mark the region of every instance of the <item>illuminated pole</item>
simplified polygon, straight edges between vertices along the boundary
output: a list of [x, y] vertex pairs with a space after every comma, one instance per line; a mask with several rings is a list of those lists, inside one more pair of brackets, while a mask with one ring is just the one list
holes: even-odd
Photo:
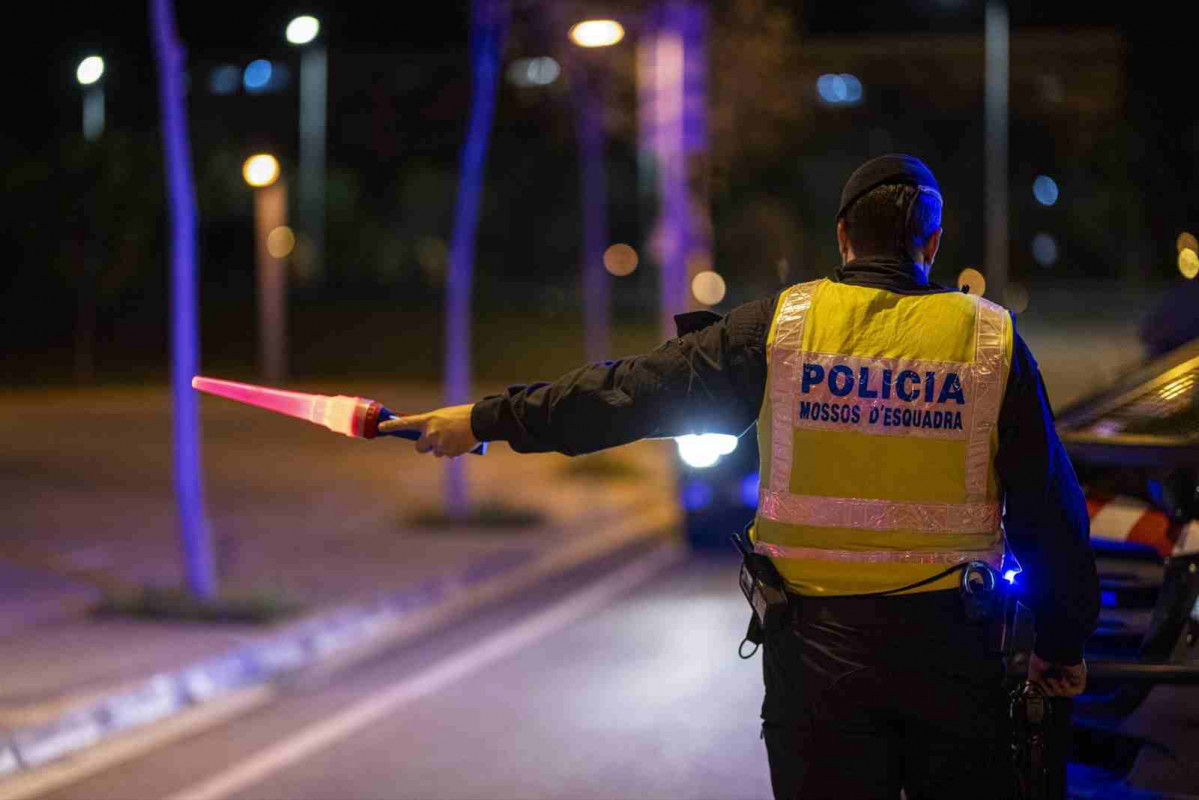
[[[86, 226], [77, 230], [78, 259], [80, 271], [76, 292], [77, 319], [75, 324], [74, 375], [79, 384], [92, 383], [95, 372], [94, 345], [97, 310], [97, 299], [99, 266], [96, 249]], [[76, 78], [83, 90], [82, 129], [85, 142], [96, 143], [103, 135], [105, 110], [104, 89], [100, 81], [105, 71], [105, 64], [101, 56], [93, 55], [81, 60], [76, 69]]]
[[84, 139], [89, 142], [97, 141], [103, 133], [105, 125], [105, 101], [104, 90], [100, 80], [106, 67], [101, 57], [92, 55], [83, 59], [77, 67], [76, 76], [79, 83], [84, 87], [82, 120]]
[[650, 244], [660, 266], [660, 326], [663, 339], [675, 337], [674, 315], [698, 307], [689, 290], [693, 276], [711, 268], [711, 232], [707, 209], [706, 174], [707, 133], [705, 40], [707, 21], [704, 5], [688, 0], [673, 0], [659, 4], [654, 13], [655, 28], [643, 40], [638, 50], [638, 75], [641, 163], [655, 178], [658, 208]]
[[298, 209], [300, 230], [308, 239], [310, 247], [310, 274], [315, 277], [324, 275], [325, 251], [325, 180], [327, 81], [327, 54], [325, 46], [316, 40], [320, 30], [319, 20], [310, 16], [301, 16], [292, 20], [285, 31], [288, 42], [302, 47], [299, 88], [300, 98], [300, 141]]
[[[473, 0], [471, 31], [472, 99], [467, 134], [461, 153], [460, 175], [446, 281], [445, 347], [445, 401], [447, 405], [468, 403], [472, 395], [471, 334], [471, 299], [475, 246], [486, 153], [493, 118], [500, 57], [509, 10], [507, 0]], [[452, 516], [465, 516], [469, 502], [463, 460], [448, 461], [445, 477], [445, 511]]]
[[255, 250], [259, 355], [260, 373], [267, 382], [277, 384], [286, 380], [288, 374], [286, 309], [287, 275], [284, 257], [272, 252], [271, 233], [287, 226], [287, 195], [285, 183], [279, 179], [279, 164], [271, 155], [259, 154], [247, 159], [243, 167], [243, 177], [249, 185], [255, 188]]
[[[575, 58], [578, 74], [573, 82], [580, 170], [583, 228], [581, 252], [580, 283], [582, 296], [585, 358], [590, 362], [601, 361], [608, 357], [610, 348], [609, 318], [610, 314], [610, 283], [608, 274], [603, 265], [603, 254], [608, 234], [606, 178], [604, 164], [604, 134], [603, 130], [604, 84], [603, 77], [588, 69], [584, 58]], [[602, 48], [614, 45], [623, 39], [624, 29], [614, 20], [587, 20], [572, 27], [569, 33], [571, 40], [581, 48]]]
[[1009, 256], [1008, 205], [1008, 104], [1009, 82], [1009, 19], [1006, 0], [987, 0], [985, 10], [985, 225], [985, 270], [989, 295], [998, 302], [1003, 302], [1008, 275]]
[[173, 403], [174, 479], [187, 582], [192, 594], [209, 600], [216, 594], [216, 576], [203, 493], [197, 400], [189, 382], [198, 371], [198, 321], [195, 262], [196, 212], [183, 83], [184, 49], [178, 38], [172, 0], [148, 0], [158, 71], [163, 143], [165, 156], [170, 229], [171, 283], [171, 376]]

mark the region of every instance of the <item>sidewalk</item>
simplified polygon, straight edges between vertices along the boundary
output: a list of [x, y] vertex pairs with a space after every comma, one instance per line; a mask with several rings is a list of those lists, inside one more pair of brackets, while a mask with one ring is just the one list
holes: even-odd
[[[0, 788], [45, 765], [223, 697], [259, 690], [300, 669], [329, 669], [561, 570], [641, 540], [659, 538], [677, 522], [670, 443], [643, 443], [612, 453], [642, 477], [623, 481], [580, 476], [570, 468], [580, 462], [555, 455], [519, 456], [500, 443], [484, 458], [466, 457], [474, 502], [538, 511], [545, 523], [527, 528], [418, 528], [416, 513], [439, 510], [442, 463], [414, 453], [409, 442], [349, 440], [308, 424], [212, 398], [202, 401], [207, 504], [223, 589], [258, 590], [297, 600], [306, 610], [296, 618], [271, 626], [154, 622], [94, 617], [87, 611], [99, 596], [95, 578], [138, 585], [180, 585], [182, 577], [171, 477], [170, 404], [164, 389], [0, 395], [0, 487], [5, 504], [0, 538]], [[297, 389], [373, 396], [397, 412], [436, 405], [435, 386], [296, 386]]]

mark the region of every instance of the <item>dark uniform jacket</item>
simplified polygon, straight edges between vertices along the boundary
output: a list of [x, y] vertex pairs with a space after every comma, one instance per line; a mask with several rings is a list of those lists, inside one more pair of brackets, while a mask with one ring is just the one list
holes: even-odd
[[[722, 317], [704, 312], [684, 316], [682, 328], [694, 328], [647, 354], [587, 365], [553, 381], [510, 387], [505, 394], [488, 397], [475, 405], [470, 423], [479, 441], [505, 440], [518, 453], [558, 451], [572, 456], [637, 441], [700, 432], [742, 434], [756, 422], [767, 381], [766, 340], [778, 299], [777, 295], [737, 307]], [[1020, 578], [1023, 595], [1036, 614], [1036, 653], [1050, 662], [1075, 663], [1081, 659], [1083, 644], [1096, 625], [1099, 605], [1098, 580], [1089, 541], [1089, 519], [1083, 494], [1057, 433], [1039, 368], [1019, 334], [1015, 332], [1012, 364], [998, 423], [1000, 443], [995, 465], [1004, 489], [1004, 522], [1008, 543], [1024, 571]], [[954, 291], [925, 281], [911, 262], [884, 258], [860, 258], [836, 270], [836, 281], [906, 294]]]

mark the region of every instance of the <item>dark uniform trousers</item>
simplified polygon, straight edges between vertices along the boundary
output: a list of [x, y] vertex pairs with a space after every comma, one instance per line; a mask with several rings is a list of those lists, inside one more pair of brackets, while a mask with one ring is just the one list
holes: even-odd
[[775, 798], [900, 798], [901, 788], [909, 800], [928, 798], [1006, 798], [1013, 795], [1007, 747], [1006, 701], [1002, 686], [1003, 665], [1000, 656], [991, 652], [987, 625], [967, 621], [957, 590], [872, 598], [794, 598], [791, 626], [768, 634], [763, 646], [765, 698], [761, 715]]

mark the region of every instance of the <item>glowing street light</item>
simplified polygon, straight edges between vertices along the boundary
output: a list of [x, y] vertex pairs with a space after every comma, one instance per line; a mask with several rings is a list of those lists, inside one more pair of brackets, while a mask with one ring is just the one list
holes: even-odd
[[309, 15], [303, 15], [292, 19], [287, 26], [285, 36], [288, 42], [295, 45], [303, 45], [312, 42], [318, 35], [320, 28], [319, 19]]
[[1179, 252], [1178, 261], [1178, 266], [1181, 273], [1186, 279], [1193, 279], [1199, 275], [1199, 256], [1194, 249], [1184, 248]]
[[92, 55], [83, 59], [77, 67], [76, 76], [79, 83], [86, 86], [93, 84], [100, 80], [104, 72], [105, 66], [103, 59], [99, 56]]
[[83, 131], [86, 142], [96, 141], [103, 132], [105, 121], [105, 104], [103, 87], [99, 82], [105, 71], [105, 61], [97, 54], [85, 58], [77, 65], [76, 77], [79, 84], [85, 88], [83, 99]]
[[255, 252], [260, 368], [263, 376], [268, 382], [279, 383], [287, 378], [287, 335], [286, 312], [287, 276], [285, 259], [294, 245], [294, 237], [287, 225], [287, 194], [285, 182], [280, 179], [280, 167], [276, 158], [268, 154], [255, 154], [243, 163], [242, 175], [248, 185], [255, 188]]
[[242, 173], [244, 179], [251, 187], [260, 188], [271, 186], [278, 178], [280, 173], [279, 162], [270, 154], [256, 154], [244, 161]]
[[624, 38], [624, 28], [620, 23], [614, 20], [603, 19], [605, 20], [588, 20], [575, 24], [569, 31], [569, 37], [577, 46], [589, 48], [605, 47], [617, 44]]

